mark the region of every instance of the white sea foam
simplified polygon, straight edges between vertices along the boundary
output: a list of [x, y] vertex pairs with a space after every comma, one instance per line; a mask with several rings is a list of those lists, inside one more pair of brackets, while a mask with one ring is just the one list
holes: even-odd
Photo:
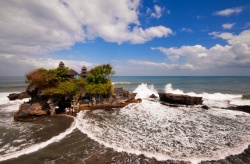
[[9, 100], [7, 96], [11, 93], [5, 92], [0, 92], [0, 105], [3, 105], [9, 103]]
[[173, 89], [172, 84], [167, 84], [165, 87], [165, 93], [169, 93], [178, 94], [184, 94], [184, 92], [182, 90], [178, 89]]
[[131, 82], [112, 82], [112, 85], [121, 84], [125, 84], [126, 85], [131, 84]]
[[0, 92], [0, 105], [7, 105], [20, 104], [26, 101], [26, 102], [30, 99], [27, 98], [20, 100], [9, 101], [9, 100], [7, 96], [11, 93], [9, 92]]
[[137, 93], [136, 98], [147, 98], [153, 94], [158, 97], [159, 97], [157, 90], [154, 88], [154, 85], [148, 85], [143, 83], [139, 85], [133, 92], [133, 93]]
[[[148, 157], [153, 157], [159, 160], [179, 160], [188, 161], [195, 163], [206, 160], [217, 160], [222, 159], [228, 156], [241, 153], [250, 143], [250, 115], [246, 113], [220, 109], [220, 106], [227, 106], [228, 102], [239, 98], [239, 95], [209, 94], [203, 93], [204, 98], [206, 103], [210, 103], [213, 107], [209, 110], [203, 110], [198, 106], [192, 106], [170, 107], [161, 105], [160, 102], [154, 102], [144, 99], [140, 104], [131, 104], [112, 114], [100, 111], [96, 112], [86, 111], [79, 113], [76, 119], [76, 126], [81, 132], [85, 133], [91, 138], [100, 143], [117, 151], [123, 151], [136, 154], [143, 154]], [[142, 84], [135, 90], [139, 96], [143, 98], [151, 95], [154, 88], [149, 89], [146, 84]], [[177, 92], [181, 95], [181, 89]], [[199, 95], [194, 93], [188, 93], [191, 94]], [[214, 98], [217, 96], [221, 98]]]
[[239, 98], [240, 99], [235, 99], [231, 101], [230, 100], [230, 104], [235, 105], [240, 105], [238, 106], [245, 105], [250, 105], [250, 100], [247, 100]]
[[64, 138], [64, 137], [73, 132], [73, 131], [76, 127], [76, 123], [74, 118], [74, 121], [71, 126], [71, 127], [66, 130], [58, 135], [53, 137], [50, 139], [44, 142], [38, 143], [18, 151], [14, 152], [4, 155], [0, 155], [0, 161], [4, 161], [9, 159], [16, 158], [20, 156], [25, 154], [29, 154], [33, 152], [37, 151], [55, 142], [58, 142]]

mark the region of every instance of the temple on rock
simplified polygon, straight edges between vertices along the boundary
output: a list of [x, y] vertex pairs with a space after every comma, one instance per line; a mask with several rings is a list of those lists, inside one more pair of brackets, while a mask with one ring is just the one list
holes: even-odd
[[64, 68], [65, 66], [65, 64], [61, 61], [58, 66], [58, 68]]
[[[86, 78], [87, 76], [87, 72], [88, 74], [87, 69], [84, 65], [81, 70], [81, 73], [79, 74], [74, 70], [73, 69], [69, 69], [67, 75], [68, 78], [73, 78], [77, 76], [82, 76], [80, 77]], [[64, 68], [65, 66], [65, 64], [61, 61], [58, 66], [58, 68]]]
[[78, 75], [82, 77], [87, 77], [87, 68], [84, 66], [83, 66], [80, 74]]

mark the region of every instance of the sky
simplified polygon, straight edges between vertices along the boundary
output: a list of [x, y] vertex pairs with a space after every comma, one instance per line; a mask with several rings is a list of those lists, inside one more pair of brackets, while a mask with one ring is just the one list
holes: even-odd
[[49, 69], [57, 67], [60, 61], [64, 62], [66, 66], [79, 72], [84, 65], [89, 69], [99, 65], [108, 63], [112, 65], [117, 76], [250, 76], [250, 0], [90, 0], [52, 0], [48, 1], [42, 0], [0, 0], [0, 76], [21, 76], [34, 69], [42, 67]]

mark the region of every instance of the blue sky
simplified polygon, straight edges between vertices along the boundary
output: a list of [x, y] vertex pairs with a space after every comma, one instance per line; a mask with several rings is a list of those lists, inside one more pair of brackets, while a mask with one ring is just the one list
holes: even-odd
[[22, 75], [33, 69], [40, 67], [55, 68], [61, 60], [69, 67], [79, 72], [83, 65], [90, 69], [101, 64], [109, 63], [113, 65], [116, 75], [151, 76], [233, 76], [243, 75], [250, 76], [250, 0], [188, 0], [154, 0], [150, 1], [142, 0], [71, 0], [53, 0], [49, 2], [41, 0], [34, 1], [30, 0], [1, 0], [0, 5], [0, 75]]

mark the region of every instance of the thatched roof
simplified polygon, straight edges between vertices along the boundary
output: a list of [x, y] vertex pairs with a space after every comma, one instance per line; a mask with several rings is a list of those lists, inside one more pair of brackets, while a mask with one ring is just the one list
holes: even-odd
[[82, 68], [82, 72], [84, 69], [86, 72], [87, 69], [84, 65]]
[[69, 76], [74, 76], [79, 75], [75, 70], [71, 69], [70, 68], [67, 74]]
[[59, 67], [65, 67], [64, 63], [61, 61], [58, 66]]
[[78, 75], [82, 77], [87, 77], [87, 72], [83, 73], [83, 72]]
[[84, 66], [83, 66], [80, 74], [78, 74], [82, 77], [87, 77], [87, 68]]

